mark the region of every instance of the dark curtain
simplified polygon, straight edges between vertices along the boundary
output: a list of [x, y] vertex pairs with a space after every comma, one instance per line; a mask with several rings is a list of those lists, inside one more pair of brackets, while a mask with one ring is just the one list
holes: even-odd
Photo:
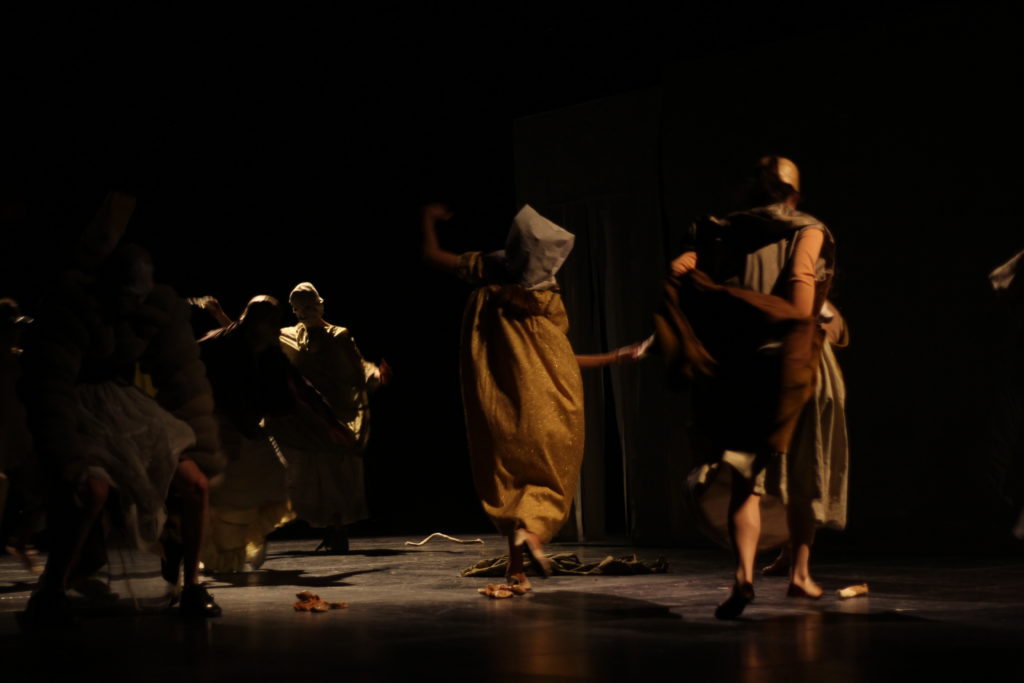
[[[517, 121], [515, 134], [517, 196], [578, 235], [578, 247], [561, 274], [577, 351], [601, 350], [646, 337], [668, 259], [678, 251], [680, 233], [694, 216], [728, 209], [727, 188], [746, 165], [767, 153], [791, 156], [802, 166], [804, 209], [830, 225], [838, 243], [838, 273], [832, 297], [851, 325], [853, 344], [837, 354], [848, 383], [851, 448], [850, 525], [842, 540], [896, 548], [979, 536], [993, 486], [991, 473], [1011, 469], [990, 444], [991, 414], [1018, 413], [998, 397], [1006, 372], [994, 350], [999, 314], [985, 275], [1023, 246], [1017, 215], [1024, 178], [1020, 127], [1011, 115], [1012, 83], [1019, 81], [1019, 64], [1005, 43], [956, 42], [940, 27], [924, 24], [893, 31], [883, 28], [840, 38], [823, 34], [803, 42], [775, 45], [758, 55], [736, 53], [665, 70], [662, 88], [633, 92]], [[637, 542], [677, 542], [697, 539], [686, 506], [683, 481], [696, 460], [687, 442], [688, 398], [665, 389], [657, 362], [587, 376], [587, 450], [579, 504], [585, 537], [603, 533], [598, 501], [610, 485], [603, 457], [621, 457], [629, 534]], [[607, 400], [614, 403], [615, 430], [605, 424]], [[622, 439], [618, 450], [603, 441], [611, 433]]]
[[[516, 128], [517, 193], [520, 203], [528, 203], [576, 235], [575, 248], [559, 276], [570, 319], [570, 338], [577, 353], [600, 352], [644, 339], [653, 332], [652, 321], [666, 259], [659, 177], [659, 142], [663, 92], [649, 90], [518, 121]], [[632, 541], [653, 543], [693, 535], [679, 494], [691, 462], [685, 441], [685, 395], [669, 392], [657, 362], [584, 371], [586, 414], [586, 452], [575, 509], [575, 523], [563, 535], [582, 535], [582, 540], [600, 539], [619, 527], [618, 516]], [[621, 502], [621, 510], [608, 504]]]

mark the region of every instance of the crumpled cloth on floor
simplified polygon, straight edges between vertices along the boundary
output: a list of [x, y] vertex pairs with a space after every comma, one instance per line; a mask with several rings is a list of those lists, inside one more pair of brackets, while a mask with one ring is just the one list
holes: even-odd
[[294, 611], [319, 613], [337, 609], [344, 609], [348, 607], [347, 603], [341, 602], [331, 602], [323, 600], [317, 595], [309, 591], [303, 591], [296, 594], [298, 601], [293, 604]]
[[[665, 558], [658, 558], [654, 563], [647, 563], [638, 559], [636, 554], [616, 558], [610, 555], [599, 561], [584, 563], [573, 553], [562, 553], [549, 556], [553, 574], [574, 575], [629, 575], [663, 573], [667, 571], [668, 564]], [[494, 558], [482, 560], [460, 572], [462, 577], [482, 577], [505, 576], [508, 568], [508, 555]], [[523, 557], [526, 568], [530, 566], [529, 557]]]

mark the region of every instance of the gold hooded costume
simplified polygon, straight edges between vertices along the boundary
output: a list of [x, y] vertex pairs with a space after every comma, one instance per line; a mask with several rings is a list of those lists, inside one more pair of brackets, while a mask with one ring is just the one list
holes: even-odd
[[575, 237], [526, 206], [515, 217], [504, 251], [486, 255], [474, 252], [459, 256], [458, 276], [477, 287], [467, 303], [463, 324], [461, 352], [461, 377], [473, 478], [484, 509], [501, 533], [507, 535], [522, 527], [537, 535], [543, 544], [551, 540], [568, 518], [583, 458], [584, 428], [582, 381], [575, 355], [568, 339], [568, 319], [554, 276], [571, 250]]

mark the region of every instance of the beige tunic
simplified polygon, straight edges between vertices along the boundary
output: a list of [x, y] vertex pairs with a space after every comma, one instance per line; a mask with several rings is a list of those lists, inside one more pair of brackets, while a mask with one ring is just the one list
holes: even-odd
[[292, 504], [297, 516], [315, 526], [346, 525], [368, 517], [364, 483], [363, 451], [369, 438], [370, 429], [369, 392], [379, 384], [380, 373], [377, 366], [363, 359], [350, 333], [346, 328], [333, 325], [311, 331], [300, 323], [294, 327], [282, 328], [280, 336], [281, 348], [292, 364], [323, 396], [340, 421], [345, 422], [356, 437], [355, 445], [345, 446], [332, 443], [321, 420], [310, 421], [313, 428], [307, 443], [294, 443], [282, 439], [281, 445], [288, 463], [288, 480]]
[[[814, 395], [804, 407], [792, 438], [788, 452], [781, 453], [757, 476], [755, 491], [762, 495], [762, 548], [774, 546], [786, 541], [788, 534], [784, 504], [807, 507], [818, 525], [841, 529], [846, 526], [849, 459], [845, 413], [845, 384], [830, 343], [825, 340], [818, 360]], [[802, 230], [822, 230], [826, 232], [826, 248], [811, 269], [817, 284], [814, 311], [819, 310], [832, 275], [831, 238], [826, 228], [811, 217], [782, 207], [768, 207], [778, 213], [778, 220], [805, 221], [805, 226], [776, 241], [748, 254], [740, 278], [731, 283], [754, 291], [777, 294], [785, 290], [787, 277], [791, 274], [795, 246]], [[691, 484], [700, 492], [701, 504], [713, 535], [725, 544], [729, 536], [726, 531], [729, 469], [713, 464], [701, 467], [691, 475]], [[721, 459], [745, 476], [752, 476], [753, 454], [727, 450]]]
[[474, 483], [484, 509], [501, 533], [508, 535], [521, 526], [538, 535], [542, 543], [550, 540], [567, 521], [583, 458], [584, 423], [582, 382], [577, 362], [567, 336], [568, 322], [562, 299], [555, 290], [525, 292], [541, 310], [538, 315], [518, 315], [502, 304], [502, 286], [484, 281], [484, 262], [480, 252], [463, 254], [459, 260], [459, 276], [477, 287], [467, 304], [463, 325], [461, 352], [461, 378]]

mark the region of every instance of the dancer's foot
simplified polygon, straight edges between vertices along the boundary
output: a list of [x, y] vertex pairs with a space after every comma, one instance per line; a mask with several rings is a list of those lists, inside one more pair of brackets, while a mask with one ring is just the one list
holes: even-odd
[[789, 556], [784, 549], [772, 562], [761, 569], [761, 573], [765, 576], [782, 577], [789, 575], [791, 566]]
[[543, 547], [536, 535], [526, 529], [520, 528], [515, 532], [514, 545], [521, 547], [540, 577], [546, 579], [550, 577], [552, 573], [552, 561], [544, 555]]
[[30, 598], [25, 610], [16, 617], [22, 627], [28, 630], [35, 630], [65, 629], [77, 627], [77, 622], [72, 614], [70, 599], [63, 591], [44, 589], [36, 590]]
[[506, 575], [505, 583], [511, 587], [519, 587], [523, 593], [531, 590], [532, 586], [525, 573], [526, 572], [520, 572]]
[[37, 575], [42, 573], [42, 567], [38, 561], [37, 556], [37, 551], [23, 541], [15, 539], [11, 539], [10, 544], [5, 547], [5, 551], [19, 561], [25, 570], [33, 574]]
[[816, 600], [821, 598], [824, 592], [822, 588], [810, 578], [798, 579], [795, 576], [791, 581], [787, 590], [787, 597], [806, 598]]
[[736, 583], [733, 586], [730, 596], [716, 608], [714, 615], [716, 619], [729, 620], [738, 618], [742, 613], [747, 605], [754, 600], [755, 595], [752, 583]]
[[326, 528], [324, 538], [315, 550], [323, 552], [327, 554], [347, 554], [350, 549], [349, 539], [346, 528], [342, 526], [331, 526]]
[[179, 612], [183, 617], [219, 617], [223, 612], [212, 596], [202, 584], [193, 584], [185, 587], [181, 592]]

